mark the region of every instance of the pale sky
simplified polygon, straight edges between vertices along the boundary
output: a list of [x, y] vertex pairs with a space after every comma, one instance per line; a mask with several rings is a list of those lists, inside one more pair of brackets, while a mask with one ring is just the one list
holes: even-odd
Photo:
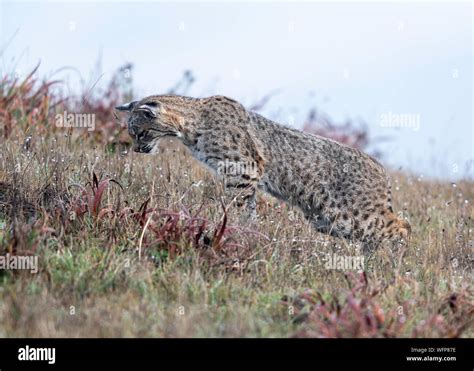
[[[419, 175], [453, 180], [473, 173], [473, 59], [473, 12], [471, 3], [347, 3], [239, 2], [185, 3], [157, 2], [135, 3], [121, 2], [81, 3], [13, 2], [1, 1], [0, 7], [0, 69], [2, 73], [14, 71], [23, 76], [40, 61], [40, 74], [47, 75], [65, 66], [74, 67], [87, 81], [100, 57], [104, 83], [117, 68], [127, 62], [134, 63], [133, 76], [137, 97], [162, 93], [175, 84], [185, 70], [192, 70], [197, 81], [188, 94], [196, 96], [223, 94], [249, 104], [273, 90], [279, 92], [268, 104], [265, 114], [283, 123], [300, 127], [308, 108], [314, 103], [320, 111], [339, 121], [349, 118], [366, 121], [372, 137], [390, 137], [390, 141], [381, 142], [375, 146], [384, 153], [382, 162], [393, 168], [401, 167]], [[403, 117], [414, 118], [411, 127], [393, 128], [383, 124], [388, 117], [392, 126]], [[69, 71], [70, 79], [77, 79], [77, 73]]]

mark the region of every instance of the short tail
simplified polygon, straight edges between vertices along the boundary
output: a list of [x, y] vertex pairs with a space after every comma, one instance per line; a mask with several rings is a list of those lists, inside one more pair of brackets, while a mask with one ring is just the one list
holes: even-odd
[[401, 236], [404, 240], [408, 242], [411, 236], [412, 231], [411, 226], [406, 220], [399, 218], [398, 217], [399, 232]]
[[392, 213], [391, 213], [388, 219], [387, 227], [388, 229], [388, 236], [391, 240], [395, 240], [399, 241], [402, 240], [405, 242], [409, 241], [411, 235], [412, 229], [409, 223], [405, 220], [399, 217]]

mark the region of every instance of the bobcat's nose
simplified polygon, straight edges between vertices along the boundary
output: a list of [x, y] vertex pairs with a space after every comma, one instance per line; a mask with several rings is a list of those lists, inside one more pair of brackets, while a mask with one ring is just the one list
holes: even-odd
[[132, 126], [129, 126], [128, 128], [128, 132], [130, 136], [135, 137], [136, 137], [136, 128]]

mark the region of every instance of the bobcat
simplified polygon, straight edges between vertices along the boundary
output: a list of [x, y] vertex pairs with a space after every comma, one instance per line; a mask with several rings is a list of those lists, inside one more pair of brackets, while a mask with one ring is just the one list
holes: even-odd
[[134, 141], [134, 151], [144, 153], [154, 153], [162, 137], [178, 137], [190, 150], [193, 156], [222, 176], [227, 194], [241, 208], [245, 208], [251, 218], [256, 216], [256, 192], [258, 188], [292, 205], [298, 206], [317, 231], [361, 243], [365, 251], [371, 251], [387, 240], [393, 244], [406, 243], [411, 231], [410, 224], [395, 215], [392, 208], [389, 180], [382, 165], [372, 158], [358, 150], [329, 139], [296, 130], [276, 123], [254, 112], [247, 111], [239, 102], [223, 96], [214, 96], [202, 99], [173, 95], [156, 95], [119, 106], [116, 110], [129, 112], [128, 131]]

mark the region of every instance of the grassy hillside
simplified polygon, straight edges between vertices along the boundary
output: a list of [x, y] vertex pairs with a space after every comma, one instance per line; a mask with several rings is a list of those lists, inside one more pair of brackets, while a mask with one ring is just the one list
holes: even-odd
[[67, 108], [74, 113], [74, 103], [52, 95], [49, 83], [39, 84], [30, 77], [23, 81], [0, 81], [0, 115], [3, 139], [0, 149], [0, 256], [38, 256], [38, 272], [8, 269], [0, 271], [0, 337], [100, 336], [164, 337], [434, 337], [473, 337], [473, 221], [474, 183], [465, 181], [454, 184], [422, 180], [398, 173], [392, 174], [395, 209], [410, 221], [414, 232], [409, 248], [401, 251], [380, 250], [364, 262], [364, 270], [327, 269], [327, 256], [358, 256], [355, 248], [344, 241], [323, 236], [313, 231], [298, 211], [262, 194], [258, 196], [258, 221], [248, 225], [238, 225], [236, 211], [221, 203], [222, 189], [219, 181], [199, 165], [176, 143], [168, 143], [162, 154], [151, 156], [127, 152], [126, 134], [111, 117], [111, 108], [122, 96], [105, 94], [101, 101], [82, 100], [81, 112], [94, 112], [97, 121], [95, 130], [61, 128], [54, 124], [54, 113]]
[[2, 254], [35, 255], [39, 256], [39, 272], [34, 274], [27, 271], [5, 270], [0, 273], [0, 336], [217, 336], [473, 336], [472, 322], [473, 306], [472, 286], [473, 212], [471, 204], [474, 188], [472, 183], [461, 182], [456, 185], [421, 181], [398, 174], [393, 174], [395, 208], [405, 213], [414, 228], [411, 247], [401, 252], [380, 251], [366, 263], [364, 272], [325, 269], [326, 254], [355, 255], [354, 249], [342, 241], [324, 237], [313, 231], [297, 211], [261, 194], [258, 200], [259, 222], [243, 227], [235, 226], [236, 215], [230, 210], [226, 214], [220, 201], [221, 190], [219, 182], [197, 164], [180, 146], [171, 144], [161, 155], [149, 156], [133, 153], [110, 153], [59, 137], [51, 141], [34, 140], [28, 152], [21, 143], [6, 141], [1, 148], [2, 226], [0, 237]]

